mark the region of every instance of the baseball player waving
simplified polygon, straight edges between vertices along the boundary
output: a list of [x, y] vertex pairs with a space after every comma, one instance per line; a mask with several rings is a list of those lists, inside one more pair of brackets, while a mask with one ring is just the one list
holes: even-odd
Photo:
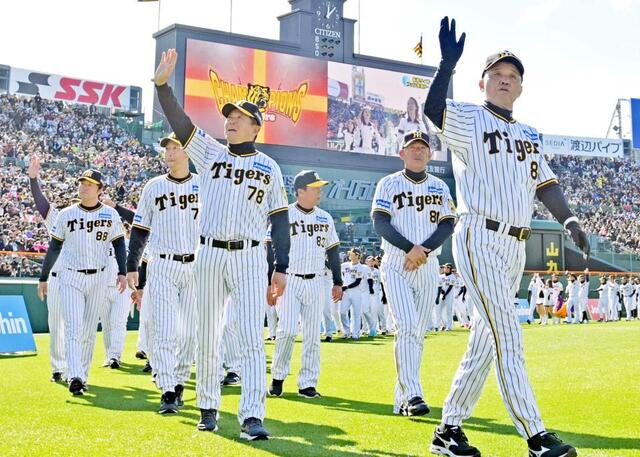
[[175, 135], [170, 135], [159, 142], [165, 149], [165, 161], [169, 168], [169, 173], [151, 179], [143, 188], [133, 223], [127, 263], [127, 278], [130, 288], [135, 290], [138, 285], [138, 270], [145, 245], [149, 240], [149, 254], [155, 259], [147, 265], [148, 289], [152, 311], [154, 367], [157, 374], [156, 383], [163, 392], [159, 413], [176, 413], [185, 384], [189, 378], [196, 347], [195, 327], [196, 323], [195, 280], [193, 268], [199, 233], [199, 176], [189, 172], [189, 159]]
[[42, 300], [47, 292], [47, 280], [62, 251], [58, 267], [59, 290], [63, 313], [65, 358], [67, 365], [67, 376], [69, 380], [69, 391], [75, 395], [82, 395], [85, 390], [96, 337], [100, 305], [104, 299], [109, 278], [105, 278], [104, 272], [109, 260], [109, 248], [113, 247], [118, 265], [118, 288], [121, 293], [126, 289], [125, 271], [126, 253], [123, 229], [118, 213], [114, 209], [99, 202], [99, 196], [103, 187], [101, 174], [94, 170], [86, 170], [80, 178], [78, 191], [80, 202], [61, 210], [51, 231], [51, 239], [48, 251], [44, 261], [38, 287], [38, 294]]
[[196, 263], [198, 326], [197, 377], [197, 402], [202, 414], [197, 429], [215, 431], [220, 402], [221, 338], [225, 312], [234, 312], [237, 320], [241, 359], [242, 387], [238, 416], [241, 427], [240, 438], [250, 440], [267, 439], [269, 435], [263, 425], [266, 395], [266, 359], [262, 331], [267, 292], [267, 273], [266, 250], [261, 246], [267, 222], [271, 222], [276, 264], [272, 279], [272, 293], [279, 297], [284, 292], [290, 240], [289, 235], [288, 202], [280, 168], [273, 159], [256, 150], [254, 142], [263, 123], [262, 114], [256, 105], [245, 100], [225, 104], [221, 110], [225, 118], [225, 134], [228, 145], [223, 145], [194, 125], [178, 104], [167, 82], [172, 74], [177, 60], [177, 52], [172, 49], [162, 54], [155, 76], [156, 89], [161, 106], [178, 139], [200, 174], [200, 214], [201, 228]]
[[298, 395], [307, 398], [321, 397], [316, 388], [320, 370], [320, 330], [324, 304], [319, 298], [323, 296], [323, 273], [327, 256], [333, 277], [332, 299], [337, 302], [342, 296], [342, 283], [338, 248], [340, 244], [331, 215], [317, 206], [320, 201], [322, 188], [329, 182], [321, 180], [316, 172], [309, 170], [303, 170], [294, 178], [294, 190], [296, 194], [296, 202], [288, 206], [291, 245], [287, 287], [277, 306], [278, 320], [275, 350], [271, 369], [272, 381], [268, 391], [271, 396], [282, 396], [283, 383], [290, 370], [290, 363], [296, 336], [298, 331], [298, 322], [301, 321], [303, 337], [302, 362], [298, 377]]
[[454, 206], [447, 186], [442, 180], [426, 173], [426, 166], [431, 157], [428, 134], [420, 131], [406, 133], [400, 156], [404, 163], [405, 169], [380, 179], [377, 185], [372, 206], [372, 216], [376, 232], [381, 236], [384, 253], [381, 264], [381, 277], [392, 314], [396, 323], [395, 350], [397, 377], [395, 392], [394, 413], [415, 416], [427, 414], [429, 409], [423, 398], [423, 393], [420, 381], [420, 367], [425, 337], [437, 292], [440, 247], [453, 231], [455, 220], [453, 213]]
[[555, 434], [546, 431], [525, 369], [521, 329], [513, 298], [522, 276], [525, 260], [525, 240], [529, 237], [534, 195], [540, 200], [571, 235], [578, 247], [588, 255], [589, 245], [576, 217], [572, 215], [558, 181], [545, 160], [539, 135], [536, 130], [515, 120], [512, 115], [514, 103], [522, 92], [523, 64], [512, 52], [505, 51], [490, 55], [486, 60], [479, 86], [487, 98], [482, 106], [446, 100], [447, 89], [455, 66], [463, 51], [465, 34], [457, 41], [454, 20], [442, 19], [439, 36], [442, 59], [424, 105], [424, 113], [435, 127], [441, 140], [452, 152], [452, 164], [455, 177], [459, 220], [454, 235], [453, 252], [456, 265], [468, 287], [468, 300], [472, 300], [475, 310], [469, 345], [457, 372], [442, 411], [442, 423], [436, 428], [431, 446], [432, 453], [451, 456], [480, 456], [480, 451], [470, 445], [461, 427], [462, 422], [470, 416], [477, 402], [492, 362], [495, 366], [501, 395], [518, 432], [527, 440], [531, 457], [576, 456], [575, 448], [562, 442]]

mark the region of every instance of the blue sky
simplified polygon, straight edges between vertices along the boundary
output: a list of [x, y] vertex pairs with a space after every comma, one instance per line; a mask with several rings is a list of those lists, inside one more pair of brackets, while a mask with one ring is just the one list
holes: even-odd
[[[467, 42], [454, 79], [454, 99], [480, 103], [483, 99], [477, 85], [486, 55], [506, 48], [517, 54], [525, 64], [524, 93], [515, 106], [515, 117], [547, 133], [599, 137], [605, 135], [617, 98], [640, 97], [640, 0], [544, 0], [540, 1], [402, 0], [360, 0], [361, 43], [355, 47], [363, 54], [413, 62], [420, 62], [411, 50], [423, 33], [424, 64], [437, 65], [440, 56], [437, 38], [440, 19], [445, 15], [457, 18], [459, 31], [467, 32]], [[0, 29], [0, 64], [142, 87], [145, 112], [151, 110], [154, 42], [151, 36], [158, 24], [158, 3], [138, 3], [134, 0], [87, 1], [75, 0], [23, 0], [2, 3], [3, 18], [8, 18]], [[164, 27], [174, 22], [229, 31], [229, 0], [161, 0], [160, 26]], [[233, 32], [278, 39], [280, 25], [275, 17], [291, 10], [287, 0], [233, 0]], [[346, 0], [344, 16], [358, 19], [358, 0]]]

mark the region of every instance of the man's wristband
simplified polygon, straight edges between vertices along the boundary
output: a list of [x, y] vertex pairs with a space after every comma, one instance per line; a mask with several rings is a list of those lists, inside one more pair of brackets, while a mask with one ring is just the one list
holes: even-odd
[[572, 222], [576, 222], [576, 224], [579, 224], [579, 219], [575, 216], [571, 216], [564, 221], [563, 225], [564, 229], [567, 229], [567, 226]]

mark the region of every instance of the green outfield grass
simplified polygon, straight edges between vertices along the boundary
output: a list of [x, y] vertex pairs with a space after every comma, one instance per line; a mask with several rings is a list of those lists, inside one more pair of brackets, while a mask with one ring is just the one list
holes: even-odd
[[[425, 418], [411, 419], [392, 415], [392, 397], [394, 381], [393, 339], [389, 337], [349, 342], [322, 343], [322, 371], [318, 389], [324, 396], [318, 400], [299, 399], [294, 375], [286, 381], [284, 398], [268, 398], [265, 424], [274, 437], [270, 441], [249, 444], [239, 439], [239, 426], [235, 416], [241, 387], [225, 387], [218, 434], [198, 432], [195, 427], [198, 418], [193, 379], [187, 386], [185, 406], [179, 415], [161, 416], [156, 413], [160, 394], [141, 369], [144, 363], [134, 358], [136, 333], [129, 332], [123, 366], [119, 371], [100, 367], [104, 353], [100, 334], [89, 381], [90, 390], [84, 397], [72, 397], [64, 385], [49, 383], [48, 335], [37, 335], [38, 356], [0, 357], [2, 384], [0, 391], [0, 457], [21, 456], [252, 456], [256, 455], [349, 457], [358, 455], [385, 456], [430, 455], [427, 448], [434, 428], [439, 422], [442, 404], [467, 343], [467, 331], [459, 330], [427, 337], [422, 373], [426, 399], [433, 411]], [[640, 456], [640, 322], [625, 323], [525, 327], [526, 362], [546, 426], [577, 447], [580, 456], [599, 457]], [[471, 443], [480, 448], [485, 456], [507, 457], [526, 456], [526, 444], [517, 434], [502, 403], [492, 371], [474, 415], [464, 426]], [[296, 345], [294, 371], [299, 367], [300, 345]], [[274, 343], [267, 343], [268, 357], [273, 353]]]

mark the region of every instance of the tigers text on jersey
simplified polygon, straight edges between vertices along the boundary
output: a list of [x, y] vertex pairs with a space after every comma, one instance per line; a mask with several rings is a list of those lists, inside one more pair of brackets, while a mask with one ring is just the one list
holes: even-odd
[[[439, 222], [449, 218], [453, 219], [455, 207], [452, 201], [448, 186], [440, 179], [428, 174], [422, 181], [416, 182], [409, 178], [402, 170], [382, 178], [377, 184], [372, 206], [372, 214], [377, 211], [390, 215], [392, 226], [406, 239], [416, 245], [420, 245], [434, 233]], [[389, 243], [383, 237], [381, 246], [386, 254], [396, 254], [405, 255], [405, 252]], [[442, 249], [438, 248], [432, 253], [437, 256]]]
[[111, 207], [101, 204], [96, 208], [91, 210], [84, 209], [77, 203], [60, 211], [50, 235], [60, 241], [64, 242], [62, 251], [56, 263], [62, 267], [74, 270], [99, 269], [106, 267], [109, 261], [109, 251], [114, 240], [124, 236], [123, 227], [117, 212]]
[[204, 236], [220, 240], [263, 240], [267, 217], [272, 214], [287, 209], [288, 201], [280, 168], [274, 160], [259, 151], [251, 154], [241, 155], [234, 154], [226, 147], [197, 127], [184, 149], [194, 163], [200, 175], [200, 200], [206, 203], [201, 205], [201, 232]]
[[341, 269], [343, 281], [345, 286], [350, 285], [358, 279], [361, 279], [360, 285], [355, 288], [345, 290], [345, 292], [353, 291], [368, 292], [368, 285], [367, 280], [369, 273], [369, 267], [358, 262], [355, 264], [349, 261], [341, 264]]
[[442, 130], [434, 127], [442, 141], [453, 151], [452, 164], [456, 184], [458, 217], [466, 214], [477, 215], [519, 227], [529, 227], [533, 209], [533, 200], [536, 190], [558, 181], [543, 156], [542, 142], [536, 130], [529, 126], [513, 120], [509, 121], [485, 107], [468, 103], [459, 103], [447, 98]]
[[137, 210], [133, 222], [133, 226], [150, 231], [148, 246], [149, 252], [153, 254], [190, 254], [195, 252], [199, 242], [200, 228], [199, 202], [200, 180], [199, 175], [193, 174], [183, 180], [176, 180], [167, 174], [153, 178], [147, 182], [143, 188]]
[[[322, 274], [325, 269], [326, 251], [340, 243], [331, 214], [317, 207], [308, 212], [301, 209], [297, 204], [293, 203], [288, 207], [291, 247], [290, 245], [288, 273], [295, 274]], [[270, 227], [266, 239], [270, 241]]]

